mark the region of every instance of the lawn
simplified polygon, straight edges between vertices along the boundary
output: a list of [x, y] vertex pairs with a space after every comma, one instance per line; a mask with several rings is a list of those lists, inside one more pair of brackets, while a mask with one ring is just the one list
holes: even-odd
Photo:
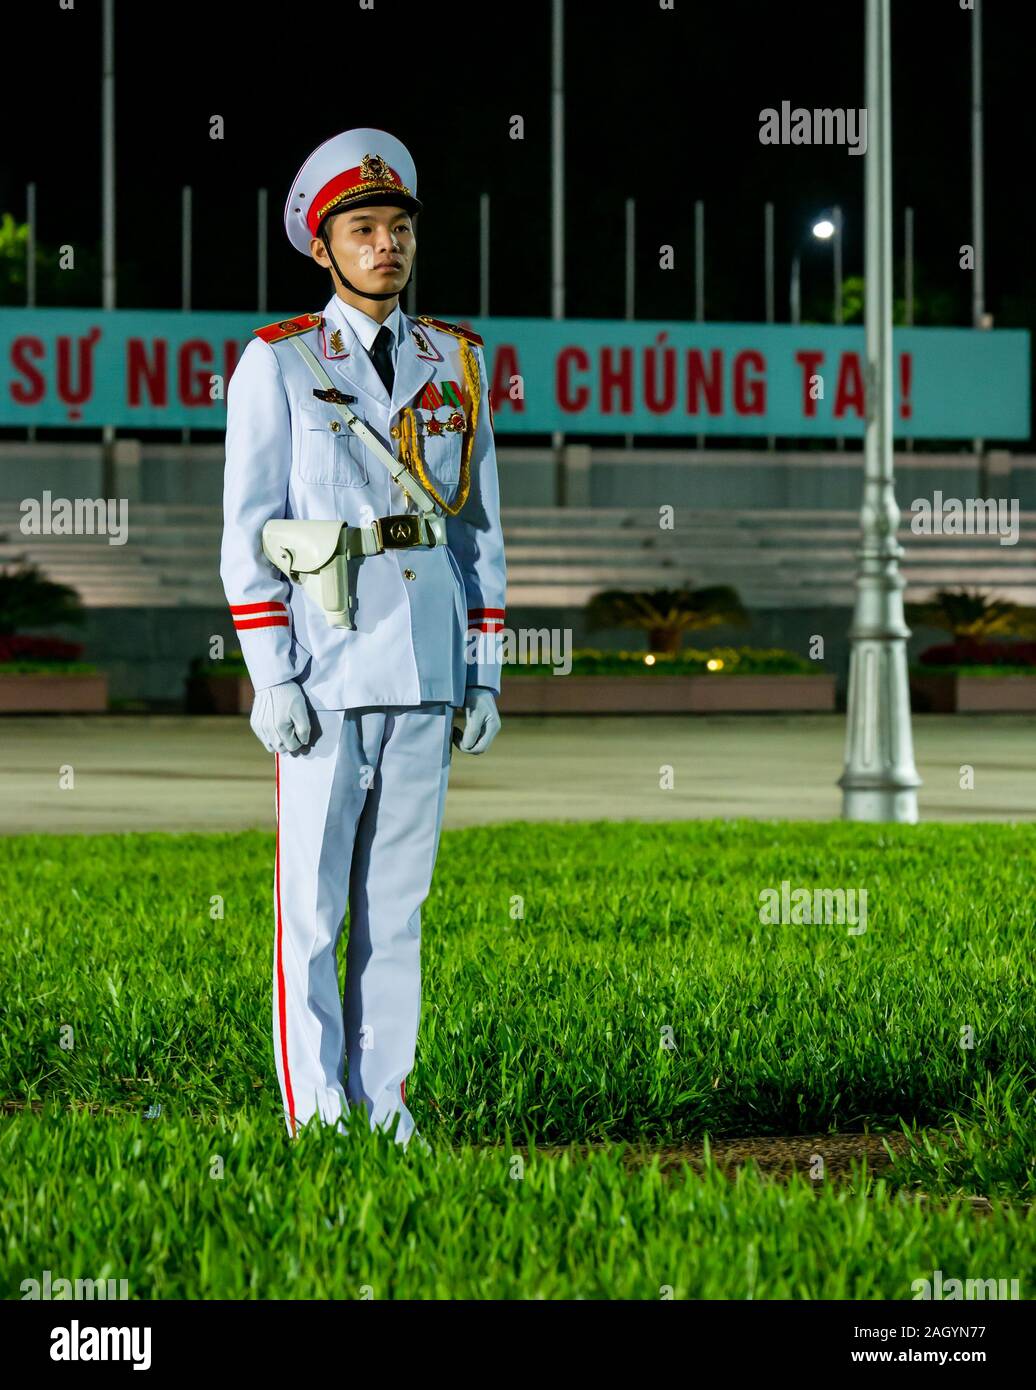
[[[0, 952], [6, 1004], [1, 1062], [4, 1286], [10, 1298], [30, 1276], [128, 1278], [132, 1297], [297, 1297], [790, 1298], [910, 1298], [912, 1281], [933, 1273], [1020, 1278], [1023, 1299], [1031, 1297], [1036, 1238], [1034, 945], [1036, 826], [889, 826], [732, 822], [520, 824], [444, 832], [433, 889], [423, 912], [423, 1010], [417, 1062], [406, 1099], [433, 1154], [401, 1154], [386, 1137], [311, 1129], [293, 1147], [280, 1114], [270, 1022], [272, 836], [264, 835], [29, 836], [1, 842]], [[901, 1130], [915, 1135], [914, 1152], [882, 1180], [861, 1169], [850, 1183], [770, 1180], [749, 1169], [733, 1185], [719, 1172], [622, 1163], [623, 1145], [658, 1149], [702, 1137]], [[787, 882], [791, 889], [867, 892], [865, 921], [769, 921], [760, 900]], [[600, 1141], [609, 1146], [587, 1157], [536, 1155], [536, 1146]], [[978, 1215], [956, 1195], [991, 1196], [995, 1212]]]

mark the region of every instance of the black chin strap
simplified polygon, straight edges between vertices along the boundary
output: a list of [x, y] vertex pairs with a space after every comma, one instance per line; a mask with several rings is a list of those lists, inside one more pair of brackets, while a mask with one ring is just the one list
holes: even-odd
[[360, 297], [371, 300], [382, 301], [394, 298], [400, 295], [410, 282], [413, 271], [413, 262], [406, 282], [398, 291], [374, 293], [360, 290], [349, 282], [339, 268], [332, 253], [326, 228], [322, 226], [319, 233], [338, 279], [349, 290]]

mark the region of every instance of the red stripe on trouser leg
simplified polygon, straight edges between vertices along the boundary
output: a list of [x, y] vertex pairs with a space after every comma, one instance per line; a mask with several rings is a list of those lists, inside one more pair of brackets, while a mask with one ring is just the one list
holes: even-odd
[[277, 825], [275, 867], [276, 889], [276, 958], [279, 1023], [282, 1063], [285, 1081], [285, 1089], [290, 1119], [291, 1135], [295, 1138], [296, 1128], [294, 1102], [288, 1063], [285, 1003], [285, 984], [283, 968], [282, 921], [280, 886], [281, 882], [280, 855], [280, 797], [279, 754], [275, 754], [276, 801], [276, 821]]
[[405, 1078], [401, 1083], [401, 1100], [405, 1105]]

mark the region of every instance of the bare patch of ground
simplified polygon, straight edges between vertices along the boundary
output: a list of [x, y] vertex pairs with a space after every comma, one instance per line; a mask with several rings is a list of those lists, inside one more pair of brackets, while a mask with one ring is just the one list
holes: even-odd
[[[764, 1175], [777, 1179], [787, 1179], [796, 1171], [818, 1188], [825, 1182], [847, 1181], [852, 1175], [852, 1164], [866, 1158], [868, 1170], [875, 1177], [887, 1176], [894, 1171], [894, 1159], [906, 1154], [909, 1144], [902, 1132], [885, 1135], [860, 1133], [720, 1138], [711, 1141], [711, 1154], [715, 1163], [730, 1179], [752, 1159]], [[624, 1160], [630, 1168], [657, 1157], [662, 1171], [672, 1176], [686, 1164], [701, 1172], [705, 1167], [703, 1140], [679, 1145], [660, 1147], [626, 1145]], [[585, 1154], [614, 1146], [599, 1143], [590, 1145], [546, 1146], [536, 1150], [538, 1157], [557, 1157], [566, 1152]], [[993, 1200], [979, 1194], [960, 1197], [976, 1211], [993, 1212]], [[950, 1199], [940, 1196], [933, 1197], [919, 1190], [903, 1188], [903, 1198], [943, 1203]]]
[[[885, 1140], [896, 1155], [906, 1152], [907, 1144], [903, 1134], [826, 1134], [794, 1136], [761, 1136], [741, 1138], [717, 1138], [711, 1141], [712, 1158], [719, 1168], [731, 1173], [753, 1158], [765, 1175], [788, 1178], [794, 1170], [818, 1180], [851, 1176], [851, 1162], [866, 1157], [870, 1171], [878, 1175], [891, 1169], [892, 1162], [885, 1147]], [[704, 1168], [704, 1141], [694, 1141], [680, 1145], [656, 1147], [628, 1144], [624, 1157], [629, 1164], [640, 1164], [657, 1156], [662, 1170], [673, 1170], [686, 1162], [699, 1169]], [[594, 1152], [613, 1146], [606, 1144], [537, 1147], [537, 1155], [555, 1157], [564, 1152]]]

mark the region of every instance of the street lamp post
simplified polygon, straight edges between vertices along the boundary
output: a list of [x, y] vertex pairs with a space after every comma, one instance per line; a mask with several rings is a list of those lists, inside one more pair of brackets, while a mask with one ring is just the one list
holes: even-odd
[[850, 820], [917, 822], [917, 788], [921, 783], [914, 764], [905, 642], [910, 635], [903, 616], [903, 582], [898, 566], [902, 550], [896, 538], [901, 514], [894, 496], [893, 447], [891, 151], [889, 0], [866, 0], [866, 104], [870, 117], [871, 137], [865, 157], [866, 238], [865, 243], [865, 324], [867, 372], [864, 478], [856, 604], [852, 623], [845, 768], [839, 783], [843, 790], [843, 817]]
[[[831, 241], [833, 252], [832, 260], [833, 278], [833, 321], [836, 326], [841, 326], [844, 320], [843, 307], [842, 241], [843, 237], [842, 224], [842, 212], [840, 206], [835, 206], [830, 218], [824, 218], [813, 225], [813, 235], [819, 239]], [[840, 434], [836, 439], [836, 449], [841, 452], [844, 448], [844, 439]]]
[[[831, 241], [833, 248], [833, 301], [832, 320], [837, 325], [843, 324], [842, 286], [843, 282], [842, 263], [842, 209], [836, 205], [830, 216], [821, 217], [813, 223], [811, 229], [813, 237], [820, 241]], [[800, 308], [801, 288], [801, 258], [797, 251], [792, 260], [792, 288], [791, 295], [793, 307], [798, 301]], [[794, 307], [792, 322], [800, 321], [794, 316]]]

